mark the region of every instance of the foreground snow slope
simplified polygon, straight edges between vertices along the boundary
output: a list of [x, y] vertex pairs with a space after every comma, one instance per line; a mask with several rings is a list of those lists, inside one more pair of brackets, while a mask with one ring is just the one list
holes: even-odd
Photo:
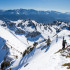
[[[67, 62], [69, 62], [69, 59], [67, 59], [61, 56], [60, 53], [55, 54], [55, 52], [56, 52], [60, 49], [62, 48], [62, 39], [64, 35], [65, 37], [65, 38], [67, 41], [68, 44], [70, 41], [69, 37], [70, 35], [70, 31], [66, 30], [66, 29], [68, 26], [64, 23], [60, 25], [46, 25], [40, 24], [36, 22], [33, 20], [29, 20], [25, 21], [21, 20], [15, 21], [7, 21], [6, 23], [0, 20], [0, 43], [3, 43], [0, 46], [0, 64], [4, 59], [6, 57], [7, 60], [10, 61], [8, 60], [12, 59], [10, 62], [12, 62], [10, 66], [7, 68], [6, 69], [6, 70], [10, 68], [12, 69], [10, 70], [66, 70], [66, 67], [64, 67], [61, 65]], [[31, 46], [32, 48], [35, 41], [36, 42], [39, 44], [28, 54], [26, 54], [23, 58], [22, 55], [23, 57], [23, 53], [27, 48], [27, 47]], [[51, 40], [51, 45], [49, 46], [48, 47], [46, 41], [49, 36]], [[8, 50], [6, 50], [5, 46], [3, 45], [7, 45]], [[57, 34], [58, 36], [58, 41], [57, 38]], [[62, 29], [64, 28], [65, 30]], [[43, 49], [41, 48], [44, 47]], [[3, 57], [1, 57], [2, 56], [3, 54]], [[9, 59], [7, 59], [8, 58], [9, 56]], [[3, 49], [4, 47], [4, 51]], [[7, 52], [8, 51], [8, 54]]]
[[[63, 67], [62, 64], [64, 64], [64, 63], [69, 61], [70, 59], [67, 59], [61, 56], [60, 53], [56, 54], [54, 53], [56, 52], [60, 49], [62, 48], [62, 37], [65, 36], [66, 40], [68, 41], [69, 40], [70, 42], [68, 35], [70, 35], [70, 31], [64, 30], [58, 34], [59, 37], [58, 42], [56, 42], [56, 38], [54, 38], [52, 42], [48, 51], [46, 52], [45, 52], [47, 48], [45, 50], [41, 50], [44, 51], [39, 55], [36, 57], [34, 58], [36, 59], [31, 60], [27, 66], [25, 68], [24, 66], [19, 70], [67, 70], [66, 67]], [[62, 35], [63, 33], [63, 36]], [[37, 54], [37, 53], [36, 52], [36, 54]]]
[[13, 47], [19, 51], [23, 52], [26, 48], [28, 46], [24, 43], [23, 43], [15, 36], [7, 29], [4, 28], [0, 26], [0, 37], [4, 38], [6, 40], [7, 44], [11, 45]]

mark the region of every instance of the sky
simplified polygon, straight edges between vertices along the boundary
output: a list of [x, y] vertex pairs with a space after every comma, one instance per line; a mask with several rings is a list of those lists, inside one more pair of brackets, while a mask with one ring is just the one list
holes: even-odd
[[70, 12], [70, 0], [0, 0], [0, 9], [6, 10], [11, 9], [21, 9], [19, 8], [26, 9], [32, 9], [45, 11], [49, 10], [53, 10], [61, 12]]

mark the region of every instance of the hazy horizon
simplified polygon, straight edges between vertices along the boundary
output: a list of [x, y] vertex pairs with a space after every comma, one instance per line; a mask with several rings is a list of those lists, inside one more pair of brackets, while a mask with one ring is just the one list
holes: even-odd
[[7, 1], [3, 0], [0, 0], [0, 9], [4, 10], [15, 9], [21, 9], [19, 8], [26, 9], [32, 9], [42, 11], [46, 11], [50, 10], [51, 12], [51, 10], [61, 12], [65, 13], [63, 12], [70, 12], [69, 5], [70, 7], [70, 0], [5, 0]]
[[[55, 10], [43, 10], [31, 9], [26, 9], [27, 10], [31, 10], [42, 11], [46, 11], [44, 12], [49, 11], [54, 11], [62, 13], [70, 13], [70, 12], [66, 11], [68, 12], [63, 12]], [[10, 10], [16, 10], [23, 9], [25, 8], [20, 8], [16, 9], [0, 9], [1, 10], [5, 11]]]

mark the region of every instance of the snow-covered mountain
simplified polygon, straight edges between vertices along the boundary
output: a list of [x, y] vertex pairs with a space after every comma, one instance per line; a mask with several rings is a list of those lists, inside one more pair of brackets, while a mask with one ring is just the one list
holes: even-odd
[[54, 21], [61, 20], [61, 21], [70, 22], [70, 14], [66, 13], [63, 13], [55, 11], [39, 11], [31, 9], [26, 10], [28, 9], [15, 9], [13, 10], [0, 10], [0, 19], [3, 20], [12, 20], [16, 21], [14, 20], [25, 19], [31, 19], [37, 21], [37, 22], [46, 24], [50, 23]]
[[[43, 70], [67, 70], [67, 68], [62, 66], [63, 64], [68, 63], [70, 58], [66, 58], [62, 56], [61, 55], [61, 54], [66, 55], [68, 55], [70, 51], [67, 51], [67, 50], [60, 52], [62, 53], [56, 52], [62, 48], [62, 41], [63, 35], [67, 41], [68, 45], [70, 45], [69, 43], [70, 39], [69, 36], [70, 38], [70, 23], [68, 23], [60, 21], [53, 22], [53, 23], [49, 25], [50, 24], [45, 24], [39, 23], [33, 20], [28, 19], [30, 20], [28, 20], [16, 20], [18, 21], [6, 20], [4, 21], [0, 20], [0, 62], [1, 68], [4, 68], [6, 70], [11, 70], [9, 69], [14, 70], [40, 70], [38, 69]], [[47, 46], [47, 39], [50, 38], [51, 42], [50, 46]], [[58, 40], [57, 38], [58, 35]]]

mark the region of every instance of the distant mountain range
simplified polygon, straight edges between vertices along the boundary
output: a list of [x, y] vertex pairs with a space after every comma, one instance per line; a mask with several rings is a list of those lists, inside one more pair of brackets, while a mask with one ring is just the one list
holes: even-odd
[[46, 24], [51, 23], [54, 21], [58, 20], [66, 22], [70, 22], [70, 13], [69, 12], [65, 13], [63, 13], [55, 11], [39, 11], [31, 9], [26, 10], [28, 9], [15, 9], [13, 10], [0, 10], [0, 19], [3, 20], [12, 20], [25, 19], [23, 20], [27, 19], [31, 19], [37, 21], [37, 22]]

